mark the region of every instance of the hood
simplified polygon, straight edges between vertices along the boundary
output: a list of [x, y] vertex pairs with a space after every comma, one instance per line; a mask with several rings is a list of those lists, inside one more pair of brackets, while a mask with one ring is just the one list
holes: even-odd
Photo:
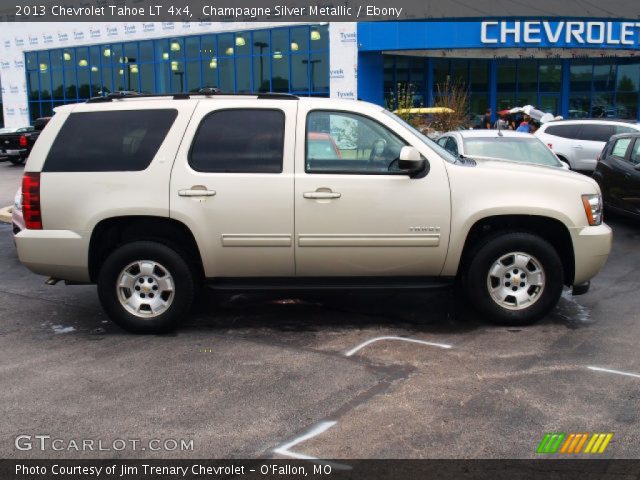
[[492, 157], [486, 156], [480, 156], [474, 155], [466, 158], [480, 162], [493, 161], [501, 163], [506, 162], [519, 165], [534, 166], [538, 166], [546, 168], [550, 168], [559, 169], [569, 170], [569, 166], [565, 163], [558, 159], [560, 165], [545, 165], [533, 163], [524, 162], [520, 162], [513, 160], [505, 158]]
[[582, 174], [569, 170], [557, 167], [521, 163], [505, 160], [500, 160], [485, 158], [477, 158], [477, 164], [476, 168], [484, 170], [495, 170], [497, 174], [508, 172], [521, 173], [525, 175], [534, 175], [538, 177], [546, 177], [565, 180], [566, 181], [575, 181], [594, 186], [599, 191], [597, 184], [593, 179]]

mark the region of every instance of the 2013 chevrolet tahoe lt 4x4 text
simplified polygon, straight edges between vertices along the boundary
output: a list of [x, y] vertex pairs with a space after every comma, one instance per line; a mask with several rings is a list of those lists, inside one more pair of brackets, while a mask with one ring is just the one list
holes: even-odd
[[59, 108], [30, 154], [23, 181], [23, 206], [26, 228], [15, 237], [20, 260], [34, 272], [73, 283], [96, 283], [101, 303], [112, 320], [130, 331], [142, 333], [168, 331], [185, 318], [195, 296], [205, 294], [199, 286], [206, 282], [216, 288], [245, 290], [271, 288], [384, 288], [457, 283], [467, 298], [488, 320], [503, 324], [527, 324], [552, 310], [566, 284], [580, 294], [607, 260], [613, 234], [602, 221], [602, 201], [597, 184], [590, 178], [558, 169], [517, 163], [456, 158], [381, 107], [359, 101], [307, 98], [276, 94], [253, 96], [209, 94], [101, 99]]

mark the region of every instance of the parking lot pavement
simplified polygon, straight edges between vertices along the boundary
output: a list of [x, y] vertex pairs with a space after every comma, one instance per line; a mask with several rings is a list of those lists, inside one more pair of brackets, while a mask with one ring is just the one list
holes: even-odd
[[20, 185], [24, 169], [24, 165], [16, 166], [8, 162], [0, 162], [0, 208], [2, 208], [13, 204], [14, 198], [16, 191]]
[[[109, 323], [99, 307], [94, 287], [44, 286], [44, 278], [33, 275], [17, 262], [9, 225], [0, 225], [0, 414], [0, 454], [3, 458], [94, 457], [146, 458], [181, 457], [204, 458], [214, 457], [421, 458], [531, 458], [546, 432], [613, 432], [613, 439], [602, 457], [632, 458], [640, 455], [638, 426], [640, 398], [639, 316], [640, 223], [614, 218], [614, 248], [609, 261], [587, 295], [573, 299], [568, 293], [553, 313], [537, 325], [524, 328], [493, 327], [481, 321], [446, 290], [418, 294], [314, 295], [299, 297], [268, 295], [211, 296], [200, 301], [182, 329], [167, 336], [133, 336]], [[47, 435], [64, 440], [100, 439], [109, 447], [114, 439], [193, 439], [193, 450], [185, 451], [66, 451], [16, 451], [13, 440], [18, 435]]]

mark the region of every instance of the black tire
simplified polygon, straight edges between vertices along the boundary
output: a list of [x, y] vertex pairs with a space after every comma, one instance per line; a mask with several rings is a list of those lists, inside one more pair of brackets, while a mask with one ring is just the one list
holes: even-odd
[[[165, 333], [175, 328], [188, 314], [193, 302], [195, 286], [194, 275], [184, 257], [175, 250], [162, 244], [149, 241], [137, 241], [122, 246], [109, 255], [102, 266], [99, 274], [97, 283], [99, 299], [108, 316], [117, 324], [124, 329], [134, 333], [145, 334]], [[172, 300], [167, 309], [155, 316], [143, 318], [128, 311], [119, 299], [120, 291], [117, 284], [121, 274], [126, 267], [137, 261], [149, 261], [156, 262], [166, 270], [173, 279], [173, 289]], [[149, 312], [140, 310], [140, 315]]]
[[19, 166], [17, 165], [22, 165], [25, 163], [26, 159], [21, 157], [17, 158], [9, 158], [9, 161], [14, 165]]
[[[563, 290], [563, 270], [562, 263], [554, 247], [544, 239], [533, 234], [522, 232], [503, 232], [488, 238], [478, 244], [470, 256], [471, 260], [464, 283], [464, 289], [467, 296], [475, 308], [494, 324], [521, 326], [533, 323], [547, 314], [558, 302]], [[545, 277], [544, 288], [532, 304], [519, 310], [510, 309], [502, 305], [492, 298], [488, 283], [489, 272], [493, 265], [504, 256], [514, 252], [520, 252], [533, 256], [539, 262]]]

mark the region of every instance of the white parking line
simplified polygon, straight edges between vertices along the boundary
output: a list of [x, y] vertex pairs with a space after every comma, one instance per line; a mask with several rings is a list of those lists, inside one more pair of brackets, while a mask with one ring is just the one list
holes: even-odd
[[289, 449], [324, 432], [336, 424], [338, 422], [332, 421], [324, 421], [321, 422], [304, 435], [300, 436], [289, 442], [275, 449], [274, 448], [274, 453], [298, 459], [313, 461], [314, 462], [329, 465], [336, 469], [345, 470], [350, 470], [352, 467], [342, 464], [332, 462], [328, 462], [315, 457], [292, 451]]
[[587, 367], [587, 368], [594, 371], [598, 371], [603, 372], [610, 373], [637, 378], [640, 378], [640, 375], [632, 373], [615, 370], [598, 367], [590, 366]]
[[353, 355], [358, 352], [358, 351], [375, 342], [386, 340], [394, 340], [407, 342], [420, 344], [446, 349], [450, 349], [453, 347], [450, 345], [430, 342], [421, 340], [402, 337], [390, 336], [384, 336], [382, 337], [378, 337], [367, 341], [361, 344], [345, 353], [345, 356], [349, 357]]

